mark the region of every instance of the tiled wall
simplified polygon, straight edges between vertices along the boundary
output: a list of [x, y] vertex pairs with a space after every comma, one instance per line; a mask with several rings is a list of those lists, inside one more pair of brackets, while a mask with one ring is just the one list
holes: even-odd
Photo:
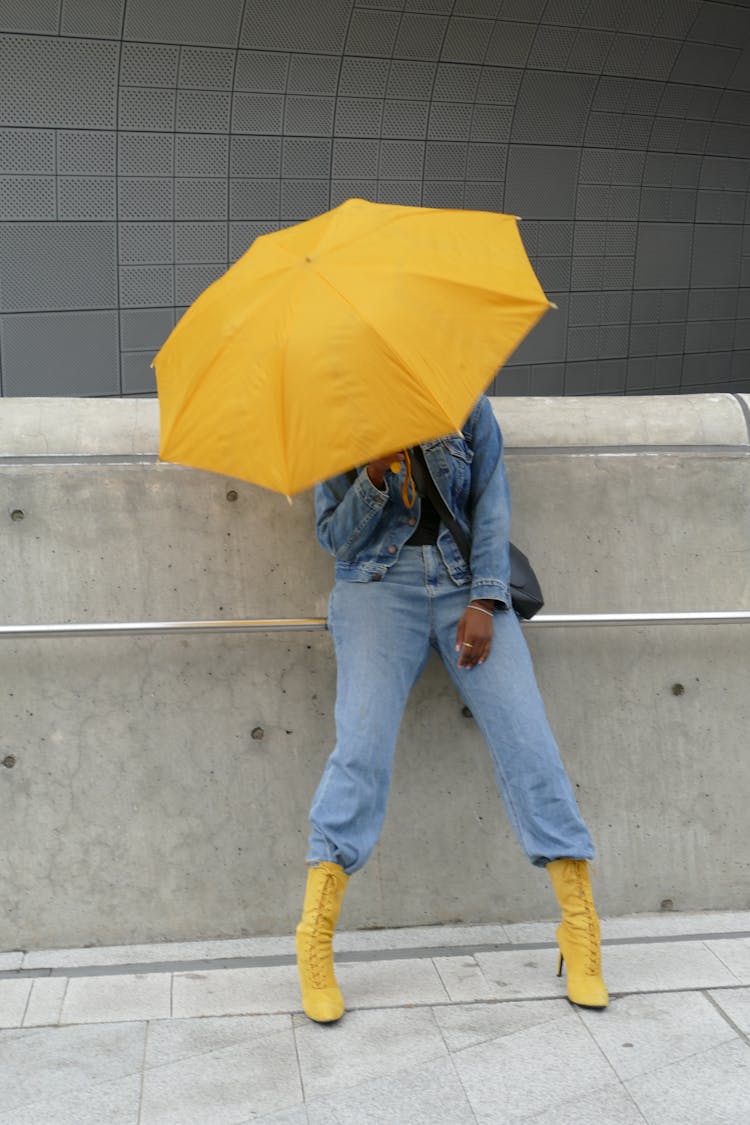
[[543, 320], [496, 380], [495, 393], [561, 394], [750, 389], [750, 0], [238, 0], [0, 0], [0, 383], [3, 394], [126, 395], [153, 391], [150, 359], [182, 310], [262, 233], [314, 215], [352, 195], [392, 202], [508, 211], [523, 216], [522, 233], [543, 285], [560, 309]]

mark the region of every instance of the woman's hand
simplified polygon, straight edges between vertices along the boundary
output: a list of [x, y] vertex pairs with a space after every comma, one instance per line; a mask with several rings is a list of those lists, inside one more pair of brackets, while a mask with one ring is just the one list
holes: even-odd
[[367, 471], [370, 480], [375, 487], [382, 491], [384, 483], [385, 474], [389, 469], [392, 463], [397, 462], [404, 462], [405, 458], [404, 451], [392, 453], [388, 456], [368, 462]]
[[490, 652], [493, 636], [493, 619], [491, 615], [495, 603], [490, 599], [474, 599], [465, 610], [458, 624], [455, 650], [459, 653], [458, 666], [472, 669], [475, 665], [484, 663]]

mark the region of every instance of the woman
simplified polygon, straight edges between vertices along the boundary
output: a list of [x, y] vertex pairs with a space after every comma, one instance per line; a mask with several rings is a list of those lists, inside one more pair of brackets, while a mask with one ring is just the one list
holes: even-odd
[[[425, 443], [411, 452], [418, 495], [410, 496], [401, 471], [406, 452], [372, 461], [355, 475], [342, 474], [316, 487], [318, 541], [334, 556], [336, 581], [330, 600], [329, 623], [337, 656], [336, 742], [311, 806], [307, 888], [297, 936], [297, 956], [304, 1010], [317, 1023], [340, 1019], [345, 1006], [333, 972], [332, 939], [348, 878], [365, 865], [377, 842], [384, 819], [398, 729], [409, 692], [423, 669], [431, 647], [436, 649], [487, 741], [505, 808], [521, 845], [534, 865], [547, 867], [563, 915], [557, 934], [560, 951], [558, 975], [566, 962], [568, 999], [581, 1006], [605, 1008], [609, 998], [601, 974], [599, 923], [593, 904], [587, 864], [594, 850], [548, 724], [519, 622], [511, 607], [509, 584], [510, 499], [502, 455], [502, 437], [487, 397], [480, 398], [459, 435]], [[471, 544], [470, 566], [424, 493], [427, 472]]]

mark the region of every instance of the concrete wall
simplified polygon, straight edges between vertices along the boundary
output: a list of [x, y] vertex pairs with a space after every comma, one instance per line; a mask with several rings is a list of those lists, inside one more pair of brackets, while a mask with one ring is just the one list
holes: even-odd
[[[302, 888], [307, 806], [333, 740], [334, 663], [327, 633], [0, 641], [0, 812], [4, 853], [0, 949], [217, 937], [289, 931], [295, 922]], [[292, 504], [246, 484], [155, 461], [158, 421], [154, 400], [4, 400], [0, 405], [0, 614], [3, 623], [324, 615], [331, 562], [315, 545], [310, 495]], [[604, 913], [658, 910], [666, 899], [677, 909], [750, 907], [747, 800], [750, 789], [750, 631], [739, 626], [529, 630], [528, 636], [551, 720], [599, 849], [597, 895]], [[750, 608], [750, 400], [717, 395], [638, 398], [494, 399], [505, 432], [514, 502], [514, 539], [531, 555], [543, 582], [549, 612]], [[510, 833], [481, 740], [436, 662], [417, 685], [404, 724], [385, 835], [369, 868], [351, 882], [343, 922], [348, 927], [541, 918], [556, 912], [544, 875], [528, 866]]]

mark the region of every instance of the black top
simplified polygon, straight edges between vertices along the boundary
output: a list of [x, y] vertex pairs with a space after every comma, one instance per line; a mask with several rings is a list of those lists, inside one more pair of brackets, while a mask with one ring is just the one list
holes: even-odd
[[440, 518], [433, 504], [426, 496], [425, 479], [429, 472], [420, 445], [408, 450], [411, 460], [412, 474], [416, 488], [421, 500], [419, 521], [411, 537], [407, 540], [406, 545], [433, 545], [437, 542], [437, 538], [440, 528]]

